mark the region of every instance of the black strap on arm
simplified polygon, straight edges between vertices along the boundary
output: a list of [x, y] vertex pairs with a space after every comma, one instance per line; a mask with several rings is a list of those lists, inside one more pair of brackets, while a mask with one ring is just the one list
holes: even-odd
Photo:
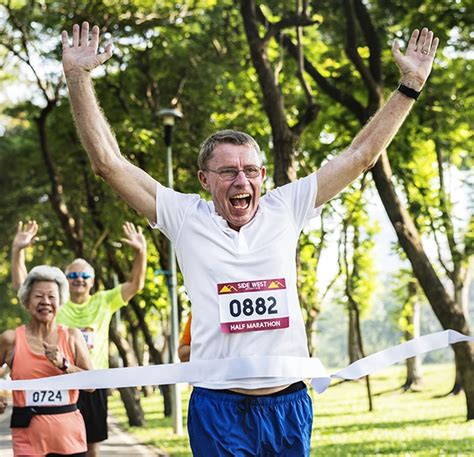
[[421, 93], [421, 91], [417, 91], [409, 87], [404, 85], [405, 84], [400, 84], [397, 89], [398, 91], [407, 96], [415, 100], [417, 100], [419, 96]]

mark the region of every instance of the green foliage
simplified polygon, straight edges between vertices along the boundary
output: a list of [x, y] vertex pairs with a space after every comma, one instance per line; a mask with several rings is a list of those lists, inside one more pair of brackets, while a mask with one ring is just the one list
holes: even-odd
[[391, 316], [401, 330], [413, 336], [415, 330], [412, 323], [411, 318], [413, 315], [414, 307], [415, 303], [425, 304], [426, 300], [418, 284], [417, 280], [413, 277], [412, 270], [401, 268], [392, 280], [391, 288], [393, 297], [398, 305], [398, 309], [394, 309]]
[[370, 220], [364, 196], [365, 186], [363, 181], [354, 184], [341, 194], [341, 201], [344, 206], [346, 216], [343, 225], [343, 242], [340, 247], [342, 260], [340, 262], [342, 272], [346, 279], [345, 293], [341, 294], [340, 301], [350, 308], [356, 304], [362, 316], [369, 311], [377, 285], [376, 272], [373, 253], [375, 246], [374, 236], [379, 230], [377, 223]]

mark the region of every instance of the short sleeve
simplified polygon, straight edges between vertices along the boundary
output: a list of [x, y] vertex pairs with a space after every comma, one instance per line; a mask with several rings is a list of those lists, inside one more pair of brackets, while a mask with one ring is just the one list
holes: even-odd
[[185, 194], [181, 193], [157, 183], [156, 198], [156, 224], [150, 224], [152, 228], [158, 229], [165, 234], [165, 236], [173, 242], [178, 238], [187, 210], [201, 198], [196, 194]]
[[102, 300], [101, 306], [108, 307], [111, 312], [113, 313], [128, 303], [123, 300], [121, 290], [122, 292], [122, 283], [120, 285], [112, 289], [97, 293], [101, 295], [101, 302]]
[[272, 191], [273, 197], [282, 199], [285, 203], [293, 217], [295, 225], [300, 232], [310, 219], [320, 215], [322, 207], [315, 208], [316, 197], [317, 193], [317, 181], [316, 172], [280, 187]]

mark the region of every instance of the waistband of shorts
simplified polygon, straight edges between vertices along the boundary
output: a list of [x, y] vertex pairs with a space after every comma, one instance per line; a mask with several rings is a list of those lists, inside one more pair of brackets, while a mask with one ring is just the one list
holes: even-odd
[[299, 381], [282, 390], [271, 394], [261, 395], [252, 395], [244, 394], [225, 389], [223, 390], [217, 390], [198, 387], [193, 387], [193, 394], [196, 395], [238, 403], [246, 400], [251, 403], [265, 404], [266, 403], [272, 404], [280, 402], [295, 401], [306, 394], [307, 388], [305, 382]]

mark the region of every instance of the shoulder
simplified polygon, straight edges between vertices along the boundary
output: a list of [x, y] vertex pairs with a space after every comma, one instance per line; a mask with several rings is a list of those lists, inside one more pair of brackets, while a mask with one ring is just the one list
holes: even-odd
[[120, 284], [113, 288], [101, 291], [98, 292], [91, 297], [91, 302], [99, 306], [101, 310], [108, 307], [113, 308], [118, 304], [123, 305], [127, 303], [122, 300], [122, 290], [123, 284]]
[[66, 327], [65, 329], [69, 337], [72, 338], [82, 337], [82, 335], [79, 329], [71, 327]]
[[77, 341], [80, 341], [83, 337], [79, 329], [71, 327], [64, 327], [64, 329], [67, 335], [67, 341], [68, 341], [71, 348], [75, 346]]
[[15, 334], [16, 334], [15, 330], [14, 330], [8, 329], [10, 330], [5, 330], [4, 332], [0, 334], [0, 338], [4, 341], [14, 340], [15, 338]]
[[113, 288], [104, 290], [98, 292], [92, 296], [92, 299], [99, 300], [104, 299], [108, 299], [120, 293], [122, 289], [123, 285], [123, 283], [121, 283]]
[[16, 334], [15, 330], [7, 330], [0, 334], [0, 345], [3, 346], [9, 346], [14, 345], [15, 341]]

